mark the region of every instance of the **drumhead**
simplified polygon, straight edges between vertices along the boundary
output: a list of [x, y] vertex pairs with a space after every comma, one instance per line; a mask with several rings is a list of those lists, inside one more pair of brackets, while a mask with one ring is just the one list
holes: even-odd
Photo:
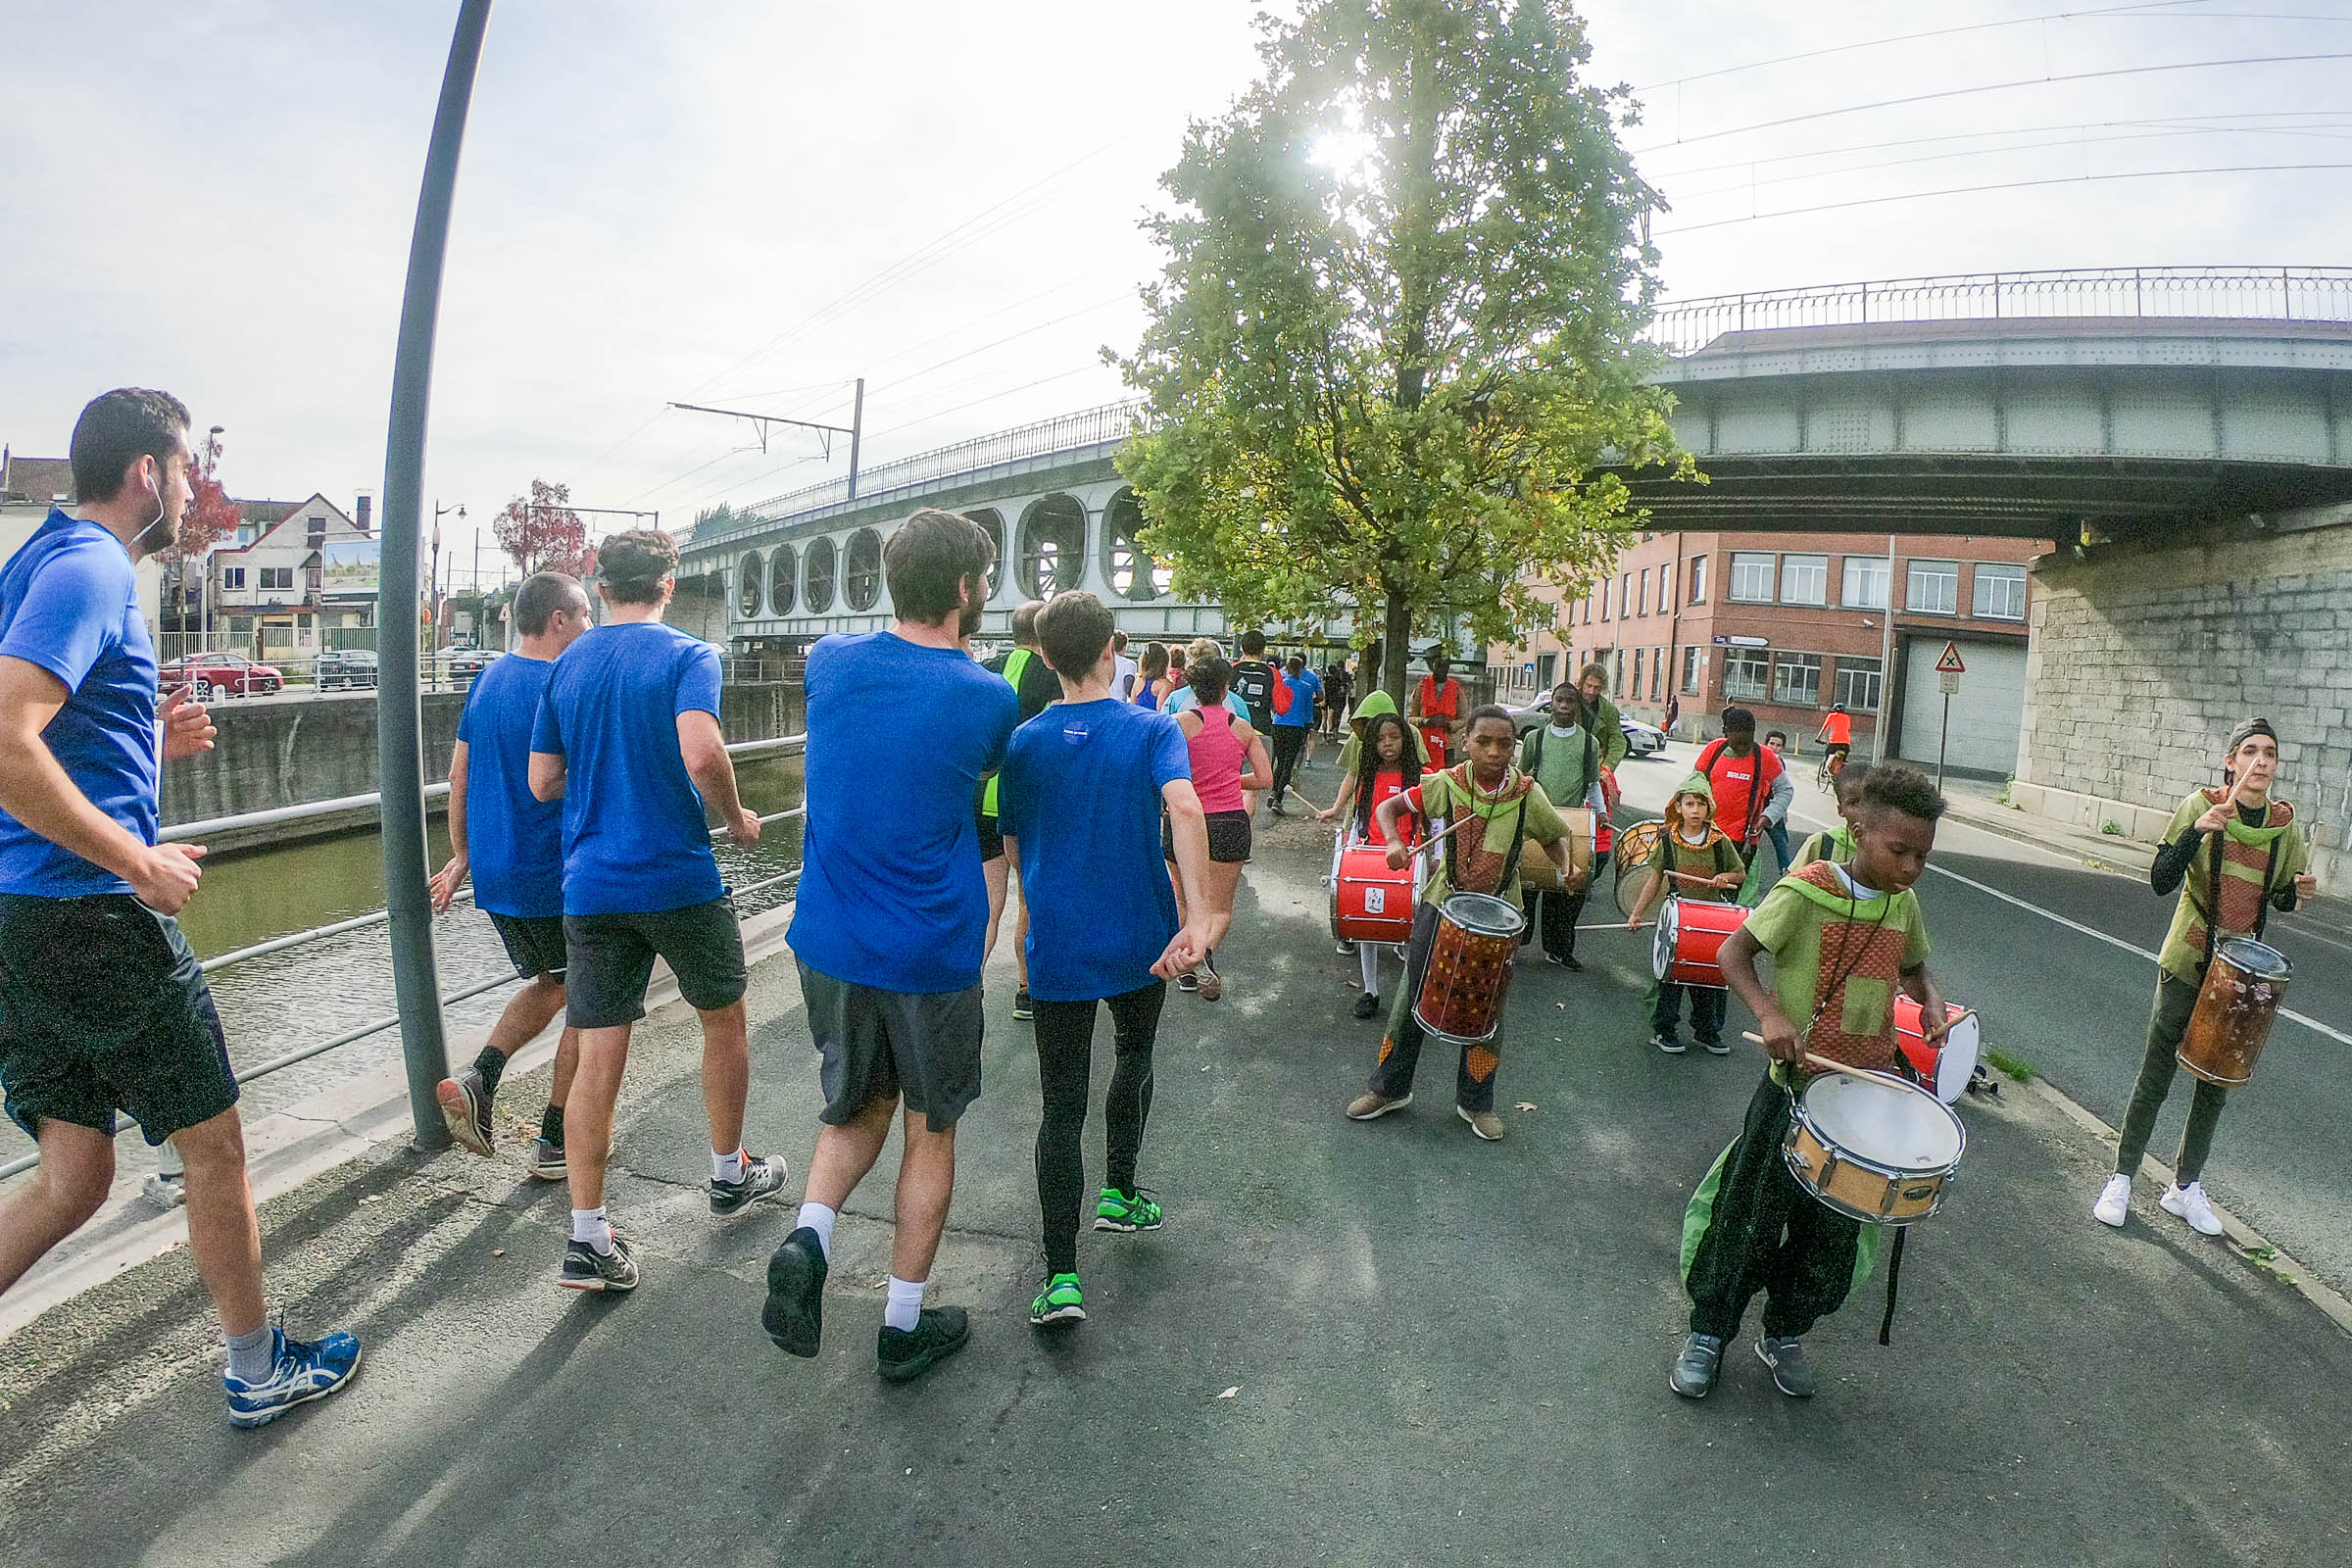
[[1516, 936], [1525, 927], [1525, 915], [1520, 907], [1490, 895], [1466, 892], [1448, 894], [1441, 906], [1441, 911], [1447, 920], [1474, 934], [1496, 936]]
[[1908, 1171], [1932, 1171], [1949, 1168], [1958, 1161], [1966, 1137], [1957, 1117], [1933, 1095], [1902, 1083], [1827, 1072], [1808, 1085], [1802, 1098], [1805, 1114], [1825, 1139], [1838, 1149], [1880, 1166]]
[[2247, 938], [2224, 938], [2215, 950], [2217, 957], [2253, 978], [2284, 981], [2291, 973], [2291, 963], [2282, 954], [2263, 943]]
[[1680, 901], [1670, 897], [1662, 903], [1653, 931], [1653, 975], [1661, 980], [1668, 973], [1678, 945], [1680, 921]]
[[1935, 1090], [1937, 1099], [1947, 1105], [1957, 1102], [1967, 1090], [1980, 1056], [1981, 1028], [1977, 1014], [1971, 1011], [1954, 1021], [1941, 1044]]

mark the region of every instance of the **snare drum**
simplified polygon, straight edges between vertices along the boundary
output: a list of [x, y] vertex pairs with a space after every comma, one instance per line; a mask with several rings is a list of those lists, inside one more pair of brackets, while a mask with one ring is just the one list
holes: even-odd
[[1728, 936], [1741, 925], [1748, 911], [1741, 906], [1669, 896], [1660, 911], [1653, 941], [1653, 972], [1658, 979], [1678, 984], [1721, 989], [1727, 986], [1718, 958], [1719, 950]]
[[1525, 921], [1522, 909], [1500, 899], [1477, 893], [1452, 893], [1444, 900], [1414, 1010], [1417, 1021], [1428, 1034], [1458, 1042], [1475, 1043], [1491, 1039], [1498, 1029], [1504, 999]]
[[1401, 944], [1409, 939], [1415, 905], [1427, 859], [1418, 855], [1406, 868], [1391, 869], [1384, 845], [1341, 842], [1336, 845], [1328, 884], [1331, 889], [1330, 923], [1336, 940]]
[[1936, 1045], [1926, 1044], [1919, 1003], [1898, 992], [1893, 1006], [1899, 1055], [1914, 1079], [1945, 1104], [1953, 1103], [1966, 1092], [1981, 1054], [1981, 1025], [1977, 1014], [1970, 1010], [1947, 1003], [1948, 1031]]
[[2218, 943], [2177, 1054], [2177, 1062], [2203, 1081], [2233, 1088], [2247, 1084], [2281, 1002], [2292, 972], [2285, 956], [2263, 943], [2244, 938], [2225, 938]]
[[1889, 1076], [1822, 1072], [1796, 1098], [1782, 1152], [1792, 1177], [1816, 1199], [1833, 1210], [1862, 1222], [1907, 1224], [1935, 1213], [1965, 1151], [1966, 1135], [1958, 1116], [1928, 1092]]

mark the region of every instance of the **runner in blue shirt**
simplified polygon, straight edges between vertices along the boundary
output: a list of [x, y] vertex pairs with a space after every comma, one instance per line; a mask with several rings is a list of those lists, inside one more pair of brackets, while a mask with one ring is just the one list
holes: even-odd
[[79, 515], [56, 510], [0, 571], [0, 1077], [9, 1115], [40, 1146], [39, 1172], [0, 1204], [0, 1293], [96, 1212], [114, 1182], [117, 1112], [129, 1114], [152, 1146], [172, 1138], [182, 1158], [190, 1250], [220, 1320], [229, 1359], [223, 1383], [232, 1425], [257, 1427], [344, 1386], [360, 1364], [360, 1342], [340, 1331], [306, 1345], [269, 1322], [234, 1079], [214, 1001], [174, 917], [198, 889], [201, 847], [158, 844], [158, 764], [210, 749], [214, 730], [183, 687], [159, 698], [157, 657], [137, 600], [136, 562], [174, 543], [192, 495], [188, 410], [166, 392], [119, 388], [84, 408], [72, 434], [71, 461]]
[[[1086, 1316], [1075, 1260], [1084, 1179], [1081, 1142], [1088, 1109], [1091, 1046], [1098, 1002], [1106, 1005], [1114, 1027], [1115, 1064], [1106, 1095], [1106, 1166], [1094, 1228], [1124, 1234], [1160, 1227], [1162, 1207], [1137, 1185], [1137, 1165], [1152, 1096], [1152, 1057], [1168, 976], [1192, 969], [1206, 954], [1208, 843], [1202, 808], [1192, 784], [1187, 741], [1176, 720], [1118, 702], [1110, 695], [1112, 612], [1089, 592], [1056, 594], [1038, 618], [1042, 652], [1061, 680], [1062, 701], [1014, 732], [1002, 774], [1001, 826], [1034, 909], [1030, 969], [1044, 1113], [1035, 1154], [1047, 1275], [1030, 1312], [1033, 1327], [1073, 1324]], [[1157, 828], [1163, 806], [1171, 827], [1176, 871], [1197, 923], [1181, 927]]]
[[[453, 854], [429, 884], [435, 911], [446, 911], [470, 873], [477, 906], [488, 914], [524, 985], [508, 1004], [472, 1067], [437, 1085], [436, 1098], [455, 1140], [477, 1155], [491, 1155], [493, 1103], [511, 1054], [539, 1035], [564, 1006], [567, 959], [563, 917], [562, 804], [536, 800], [528, 784], [528, 754], [537, 712], [559, 656], [591, 626], [590, 604], [576, 577], [548, 570], [528, 577], [516, 592], [512, 612], [521, 640], [514, 651], [493, 661], [471, 686], [460, 720], [450, 773], [448, 830]], [[578, 1059], [578, 1031], [566, 1025], [558, 1042], [550, 1092], [529, 1169], [540, 1180], [565, 1177], [564, 1107]]]
[[1321, 679], [1305, 666], [1303, 657], [1292, 655], [1278, 680], [1288, 700], [1278, 696], [1272, 723], [1274, 777], [1269, 796], [1269, 810], [1282, 815], [1282, 802], [1292, 782], [1308, 738], [1323, 690]]
[[758, 841], [760, 820], [742, 806], [718, 720], [721, 668], [715, 650], [660, 619], [674, 591], [678, 550], [666, 532], [644, 530], [614, 534], [598, 548], [599, 583], [610, 620], [574, 641], [550, 672], [531, 737], [527, 781], [537, 800], [562, 800], [567, 1022], [581, 1034], [579, 1064], [566, 1104], [571, 1234], [558, 1283], [579, 1291], [627, 1292], [638, 1284], [637, 1264], [606, 1215], [604, 1186], [617, 1094], [656, 956], [669, 963], [682, 998], [699, 1012], [704, 1041], [702, 1068], [710, 1136], [710, 1212], [721, 1221], [738, 1217], [785, 1184], [785, 1160], [748, 1154], [741, 1137], [750, 1073], [744, 994], [749, 984], [739, 927], [711, 854], [705, 802], [739, 846]]
[[[966, 646], [980, 623], [996, 550], [982, 527], [957, 514], [927, 508], [914, 514], [885, 542], [882, 564], [897, 622], [885, 633], [822, 638], [809, 652], [805, 674], [808, 730], [804, 864], [791, 933], [826, 1103], [796, 1228], [771, 1255], [762, 1325], [776, 1345], [798, 1357], [817, 1354], [831, 1238], [840, 1211], [877, 1158], [903, 1109], [904, 1133], [891, 1268], [875, 1364], [886, 1381], [907, 1381], [964, 1346], [970, 1328], [963, 1307], [922, 1305], [954, 1188], [956, 1124], [981, 1091], [982, 965], [992, 912], [973, 803], [982, 779], [1001, 765], [1021, 700], [1012, 683], [973, 662]], [[917, 744], [876, 748], [878, 713]]]

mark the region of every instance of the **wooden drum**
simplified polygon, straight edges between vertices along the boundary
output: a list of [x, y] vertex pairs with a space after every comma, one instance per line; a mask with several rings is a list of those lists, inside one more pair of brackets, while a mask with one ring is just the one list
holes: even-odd
[[2291, 963], [2276, 950], [2247, 938], [2226, 938], [2219, 942], [2176, 1056], [2180, 1065], [2203, 1081], [2233, 1088], [2248, 1083], [2291, 977]]
[[1496, 1034], [1525, 918], [1520, 908], [1498, 898], [1477, 893], [1452, 893], [1444, 900], [1422, 984], [1415, 1002], [1415, 1017], [1429, 1034], [1460, 1043], [1488, 1041]]

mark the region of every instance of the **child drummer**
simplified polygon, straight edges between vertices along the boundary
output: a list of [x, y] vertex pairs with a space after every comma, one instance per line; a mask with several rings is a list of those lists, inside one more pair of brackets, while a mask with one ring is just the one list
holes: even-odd
[[[1319, 823], [1346, 817], [1348, 843], [1374, 843], [1373, 815], [1382, 804], [1419, 781], [1422, 771], [1418, 738], [1397, 714], [1385, 692], [1367, 697], [1353, 721], [1355, 729], [1343, 756], [1343, 785], [1333, 807], [1314, 812]], [[1362, 972], [1362, 990], [1353, 1006], [1354, 1017], [1367, 1020], [1379, 1010], [1379, 957], [1381, 950], [1394, 944], [1360, 942], [1342, 945], [1356, 949]], [[1404, 829], [1408, 842], [1419, 842], [1418, 818], [1408, 818]], [[1355, 767], [1348, 769], [1347, 753], [1354, 753]], [[1375, 699], [1386, 707], [1373, 708]]]
[[[1703, 776], [1693, 771], [1668, 805], [1672, 829], [1666, 834], [1626, 926], [1638, 931], [1665, 893], [1689, 900], [1734, 903], [1745, 876], [1745, 862], [1729, 837], [1713, 824], [1714, 803], [1711, 788]], [[1689, 995], [1691, 1030], [1703, 1049], [1720, 1056], [1731, 1052], [1720, 1036], [1728, 1005], [1728, 993], [1721, 988], [1686, 985], [1660, 978], [1652, 1016], [1653, 1044], [1662, 1054], [1679, 1054], [1686, 1051], [1677, 1031], [1683, 996]]]
[[[1851, 866], [1820, 860], [1783, 878], [1725, 942], [1718, 956], [1731, 988], [1755, 1014], [1772, 1065], [1749, 1104], [1743, 1127], [1695, 1194], [1685, 1219], [1684, 1276], [1692, 1304], [1689, 1335], [1669, 1376], [1673, 1393], [1693, 1399], [1704, 1397], [1717, 1382], [1724, 1344], [1738, 1332], [1749, 1300], [1760, 1289], [1767, 1296], [1756, 1351], [1784, 1395], [1810, 1397], [1818, 1384], [1800, 1340], [1819, 1318], [1838, 1308], [1856, 1280], [1863, 1226], [1814, 1200], [1787, 1169], [1782, 1152], [1795, 1099], [1810, 1077], [1803, 1064], [1807, 1053], [1857, 1067], [1892, 1072], [1897, 1060], [1892, 1000], [1898, 987], [1920, 1004], [1925, 1038], [1938, 1041], [1948, 1027], [1943, 1000], [1927, 970], [1928, 935], [1912, 885], [1923, 871], [1945, 804], [1926, 778], [1908, 767], [1881, 767], [1865, 783], [1856, 817], [1856, 853]], [[1776, 988], [1768, 993], [1757, 978], [1756, 957], [1767, 951], [1775, 957]]]
[[1837, 777], [1835, 799], [1840, 821], [1838, 825], [1815, 833], [1802, 843], [1788, 867], [1792, 871], [1818, 860], [1834, 860], [1850, 865], [1855, 852], [1854, 819], [1859, 808], [1863, 784], [1871, 769], [1871, 763], [1849, 761]]
[[[2159, 959], [2159, 972], [2142, 1064], [2122, 1125], [2116, 1167], [2093, 1207], [2094, 1218], [2113, 1227], [2125, 1224], [2132, 1180], [2177, 1072], [2176, 1054], [2192, 1013], [2217, 939], [2261, 937], [2269, 910], [2290, 911], [2316, 891], [2317, 879], [2308, 873], [2309, 850], [2291, 805], [2271, 795], [2278, 761], [2278, 739], [2267, 719], [2251, 716], [2231, 731], [2224, 757], [2224, 788], [2193, 790], [2174, 813], [2151, 872], [2151, 888], [2161, 896], [2180, 890], [2176, 912]], [[2201, 1172], [2228, 1092], [2223, 1086], [2199, 1080], [2175, 1166], [2177, 1183], [2160, 1197], [2161, 1206], [2206, 1236], [2221, 1235], [2223, 1227], [2201, 1186]], [[2211, 929], [2218, 910], [2220, 932]]]
[[[1564, 887], [1579, 891], [1589, 880], [1584, 866], [1571, 867], [1569, 828], [1536, 782], [1510, 764], [1518, 735], [1507, 710], [1489, 704], [1472, 711], [1466, 727], [1467, 761], [1424, 776], [1417, 786], [1383, 801], [1374, 815], [1394, 868], [1403, 868], [1416, 851], [1405, 841], [1405, 819], [1418, 812], [1425, 821], [1446, 817], [1455, 828], [1424, 848], [1433, 858], [1407, 948], [1405, 971], [1367, 1090], [1346, 1108], [1348, 1118], [1366, 1122], [1406, 1106], [1425, 1034], [1413, 1010], [1437, 932], [1439, 907], [1453, 890], [1489, 894], [1517, 906], [1521, 898], [1519, 860], [1526, 841], [1533, 840], [1561, 871]], [[1504, 1135], [1504, 1124], [1493, 1107], [1500, 1039], [1465, 1044], [1457, 1076], [1457, 1112], [1482, 1140], [1495, 1141]]]

